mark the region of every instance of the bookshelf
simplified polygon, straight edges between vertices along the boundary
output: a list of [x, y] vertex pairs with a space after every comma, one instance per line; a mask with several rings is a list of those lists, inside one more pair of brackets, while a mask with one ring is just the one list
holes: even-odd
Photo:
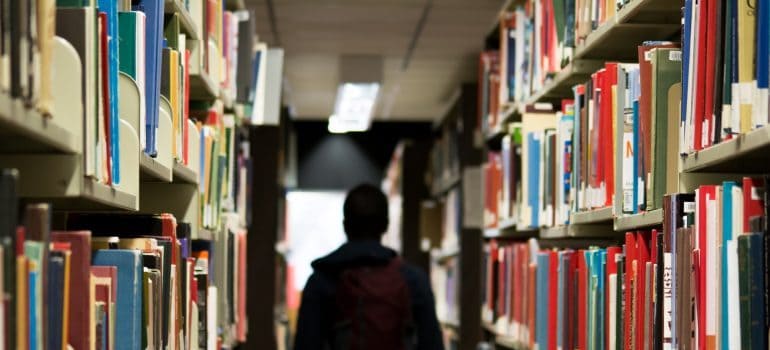
[[[765, 58], [767, 44], [759, 39], [756, 53], [741, 54], [743, 61], [730, 67], [724, 59], [733, 53], [720, 51], [733, 39], [750, 34], [747, 28], [732, 37], [713, 36], [735, 24], [719, 17], [717, 28], [700, 28], [702, 35], [681, 29], [684, 22], [712, 10], [714, 16], [724, 16], [727, 8], [705, 9], [691, 1], [633, 0], [621, 2], [585, 1], [576, 6], [594, 5], [583, 23], [575, 23], [572, 50], [564, 50], [563, 33], [550, 33], [549, 25], [561, 29], [558, 6], [549, 1], [508, 2], [499, 17], [501, 25], [485, 38], [485, 51], [479, 55], [479, 120], [483, 124], [474, 132], [483, 136], [489, 172], [479, 189], [483, 194], [485, 216], [481, 273], [486, 280], [482, 289], [482, 322], [478, 324], [491, 348], [523, 349], [553, 347], [554, 324], [587, 332], [584, 342], [561, 347], [613, 347], [593, 337], [598, 330], [604, 336], [619, 329], [607, 319], [576, 325], [562, 317], [529, 311], [523, 305], [578, 312], [564, 295], [564, 289], [580, 293], [581, 288], [564, 279], [563, 271], [574, 271], [577, 281], [587, 273], [616, 286], [633, 274], [637, 284], [640, 270], [630, 271], [630, 260], [663, 269], [701, 289], [714, 281], [712, 276], [726, 277], [712, 263], [727, 264], [724, 254], [736, 254], [734, 243], [760, 245], [767, 235], [768, 181], [770, 141], [764, 98], [753, 93], [738, 106], [726, 93], [741, 94], [726, 78]], [[623, 290], [597, 290], [599, 300], [612, 306], [618, 318], [640, 319], [639, 313], [649, 311], [650, 330], [634, 338], [666, 343], [659, 335], [666, 319], [651, 309], [665, 303], [660, 287], [664, 280], [657, 272], [643, 271], [652, 296], [648, 304], [624, 308], [618, 298], [641, 297], [640, 287], [625, 285]], [[724, 317], [734, 311], [724, 296], [732, 286], [720, 287], [721, 299], [708, 297], [704, 306], [679, 301], [681, 307], [697, 309], [701, 318]], [[539, 51], [520, 62], [521, 38], [528, 44], [541, 39]], [[724, 325], [698, 332], [701, 341], [715, 337], [726, 339]], [[690, 241], [712, 250], [692, 261]], [[532, 114], [536, 102], [552, 103], [554, 108], [538, 116]], [[543, 29], [540, 38], [523, 37], [528, 24]], [[686, 67], [705, 50], [711, 50], [702, 66]], [[662, 258], [665, 253], [683, 260], [676, 270]], [[756, 31], [764, 31], [770, 20], [770, 16], [757, 18]], [[591, 295], [578, 296], [579, 304], [589, 301], [587, 308], [597, 310]], [[713, 275], [692, 278], [694, 264]], [[707, 233], [717, 232], [718, 246], [703, 240]], [[516, 323], [535, 329], [531, 335], [516, 331]], [[749, 277], [747, 284], [763, 283], [764, 276]], [[624, 324], [626, 333], [647, 324]], [[566, 221], [559, 210], [563, 203], [569, 203]], [[541, 157], [530, 163], [514, 154]], [[767, 72], [757, 65], [755, 74], [763, 80]], [[721, 226], [728, 220], [743, 222], [743, 226]], [[751, 263], [743, 250], [735, 260]], [[689, 291], [679, 290], [682, 300], [690, 300]], [[694, 51], [692, 42], [699, 44], [698, 55], [685, 56]], [[682, 83], [682, 93], [666, 95], [660, 91], [672, 93]], [[559, 166], [569, 160], [569, 175]], [[568, 261], [586, 264], [573, 270]], [[683, 251], [670, 250], [675, 238], [679, 248]], [[767, 307], [759, 298], [751, 305]], [[554, 190], [566, 192], [554, 199]], [[692, 26], [704, 26], [702, 18]], [[556, 117], [556, 125], [544, 119]], [[552, 155], [555, 148], [564, 158]], [[520, 189], [531, 184], [529, 193]]]
[[584, 60], [576, 59], [565, 66], [550, 79], [548, 79], [542, 89], [534, 92], [526, 101], [527, 104], [533, 104], [539, 102], [547, 102], [554, 101], [567, 96], [571, 95], [573, 86], [583, 81], [603, 65], [604, 61], [586, 59]]
[[620, 232], [643, 228], [662, 225], [663, 221], [663, 209], [657, 209], [651, 211], [635, 214], [616, 217], [614, 221], [614, 230]]
[[766, 173], [770, 168], [770, 128], [759, 128], [745, 134], [741, 134], [732, 139], [718, 144], [698, 152], [684, 155], [682, 162], [682, 170], [689, 173], [696, 172], [728, 173], [737, 171], [741, 173]]
[[193, 40], [199, 40], [201, 36], [199, 31], [202, 30], [198, 28], [184, 3], [180, 0], [165, 0], [164, 10], [166, 14], [175, 14], [179, 17], [182, 28], [188, 39]]
[[140, 179], [143, 181], [147, 181], [172, 182], [173, 176], [173, 170], [145, 153], [143, 151], [140, 155]]
[[582, 44], [578, 45], [575, 50], [575, 59], [626, 60], [636, 60], [636, 48], [643, 42], [652, 38], [670, 38], [681, 31], [680, 19], [681, 4], [675, 1], [657, 0], [637, 0], [629, 2], [619, 9], [615, 15], [590, 33]]
[[[211, 68], [195, 67], [181, 55], [199, 50], [204, 34], [196, 21], [204, 19], [237, 28], [240, 21], [255, 21], [245, 11], [244, 1], [217, 1], [205, 10], [180, 0], [137, 2], [108, 2], [101, 5], [103, 26], [90, 26], [93, 7], [78, 7], [79, 1], [60, 2], [43, 9], [30, 19], [30, 26], [50, 26], [44, 16], [56, 17], [59, 27], [47, 29], [58, 36], [40, 36], [30, 49], [36, 58], [34, 65], [3, 50], [0, 74], [11, 83], [0, 86], [0, 166], [3, 170], [0, 189], [0, 233], [6, 253], [18, 242], [19, 247], [45, 247], [45, 254], [23, 249], [14, 260], [4, 260], [3, 279], [53, 286], [23, 300], [15, 293], [15, 282], [4, 286], [9, 305], [50, 310], [26, 317], [28, 324], [13, 322], [22, 340], [39, 337], [38, 347], [55, 348], [44, 335], [52, 324], [83, 326], [64, 329], [71, 348], [93, 348], [95, 341], [89, 330], [102, 329], [101, 339], [118, 338], [130, 348], [139, 348], [142, 340], [156, 339], [158, 348], [180, 346], [177, 341], [196, 342], [203, 348], [269, 348], [262, 342], [269, 337], [247, 337], [246, 319], [260, 326], [260, 315], [268, 315], [272, 325], [275, 295], [258, 295], [262, 287], [246, 280], [246, 265], [274, 268], [274, 255], [251, 254], [262, 248], [261, 239], [279, 230], [277, 207], [282, 193], [276, 181], [281, 149], [280, 126], [254, 123], [243, 115], [247, 101], [235, 101], [236, 89], [255, 90], [253, 86], [234, 86], [235, 70], [221, 71], [214, 64], [231, 64], [241, 52], [226, 46], [238, 42], [256, 42], [255, 33], [224, 31], [219, 39], [209, 35], [206, 52]], [[138, 46], [155, 47], [153, 40], [164, 40], [168, 43], [158, 55], [168, 62], [153, 67], [131, 55]], [[64, 305], [94, 306], [93, 314], [66, 313]], [[33, 268], [20, 275], [7, 275], [19, 259]], [[16, 330], [5, 334], [3, 348], [15, 348]], [[272, 107], [280, 105], [280, 94], [273, 94], [264, 101]], [[87, 292], [88, 285], [114, 289], [112, 293]], [[62, 273], [37, 268], [61, 262]], [[130, 290], [143, 290], [156, 298], [142, 300]], [[132, 266], [101, 256], [130, 257]], [[256, 53], [245, 50], [239, 59], [250, 63]], [[49, 297], [63, 290], [72, 291], [51, 304]], [[13, 321], [16, 308], [10, 306], [2, 317]], [[22, 69], [31, 75], [18, 80], [13, 73]], [[129, 326], [109, 332], [107, 323]], [[114, 266], [113, 275], [106, 274], [99, 266]], [[157, 324], [162, 318], [189, 321]], [[25, 88], [23, 80], [29, 79], [40, 83]], [[150, 321], [143, 323], [141, 313], [152, 313]], [[12, 35], [5, 26], [0, 31], [3, 37]], [[85, 276], [85, 281], [73, 279], [64, 276]], [[120, 55], [110, 45], [121, 44]], [[26, 235], [16, 235], [17, 224]], [[135, 266], [144, 271], [131, 275]], [[190, 308], [193, 304], [200, 308], [196, 314]], [[280, 85], [267, 87], [281, 92]], [[126, 316], [137, 311], [138, 319]], [[31, 324], [46, 327], [20, 328]], [[58, 258], [73, 259], [71, 265]], [[258, 192], [246, 187], [254, 184]]]
[[75, 138], [69, 130], [55, 122], [44, 117], [38, 112], [25, 107], [22, 101], [11, 98], [7, 92], [1, 92], [0, 97], [0, 150], [5, 153], [39, 152], [62, 153], [76, 153], [80, 148], [79, 140]]

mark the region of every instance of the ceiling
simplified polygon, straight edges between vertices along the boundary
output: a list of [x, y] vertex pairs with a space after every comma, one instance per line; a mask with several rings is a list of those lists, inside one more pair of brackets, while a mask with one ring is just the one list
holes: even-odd
[[[259, 39], [271, 46], [279, 46], [285, 49], [284, 74], [284, 102], [288, 105], [293, 116], [298, 119], [326, 119], [333, 111], [339, 77], [339, 60], [342, 55], [378, 55], [383, 57], [383, 83], [375, 110], [375, 121], [431, 121], [443, 116], [456, 96], [460, 83], [475, 81], [477, 55], [482, 50], [485, 36], [494, 28], [497, 15], [504, 4], [503, 0], [246, 0], [249, 7], [255, 11]], [[425, 19], [410, 58], [407, 54], [425, 12]], [[271, 6], [274, 20], [274, 27], [271, 23]]]

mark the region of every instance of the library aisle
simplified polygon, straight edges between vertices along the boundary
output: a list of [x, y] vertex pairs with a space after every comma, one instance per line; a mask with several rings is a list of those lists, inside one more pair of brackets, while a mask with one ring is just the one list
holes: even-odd
[[664, 350], [669, 349], [770, 349], [770, 67], [770, 0], [380, 0], [0, 0], [0, 350], [262, 349], [267, 350], [342, 348], [441, 350], [550, 349]]

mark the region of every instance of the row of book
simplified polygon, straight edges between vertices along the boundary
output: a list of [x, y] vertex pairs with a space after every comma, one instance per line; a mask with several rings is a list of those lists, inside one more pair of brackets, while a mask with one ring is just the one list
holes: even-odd
[[672, 194], [663, 198], [664, 222], [662, 228], [625, 233], [622, 244], [582, 249], [542, 249], [537, 240], [522, 242], [491, 241], [486, 245], [482, 315], [497, 331], [530, 348], [650, 349], [655, 348], [681, 348], [766, 349], [770, 326], [767, 317], [770, 304], [766, 297], [768, 282], [768, 205], [767, 178], [744, 178], [740, 181], [701, 186], [692, 194]]
[[682, 153], [690, 153], [733, 138], [738, 135], [768, 124], [768, 83], [770, 76], [767, 63], [770, 59], [770, 46], [767, 35], [770, 31], [770, 4], [764, 1], [741, 2], [697, 1], [685, 1], [682, 40], [683, 81], [680, 128], [683, 136], [679, 143]]
[[67, 214], [52, 224], [52, 208], [47, 204], [27, 204], [22, 214], [23, 224], [17, 225], [16, 170], [6, 169], [0, 173], [2, 240], [0, 247], [4, 302], [0, 318], [5, 326], [0, 347], [7, 349], [146, 349], [179, 348], [218, 349], [223, 344], [245, 340], [247, 332], [246, 308], [246, 231], [238, 229], [237, 218], [228, 218], [213, 240], [198, 240], [190, 238], [190, 223], [177, 222], [172, 214], [149, 215], [135, 214]]
[[586, 40], [587, 36], [601, 25], [615, 16], [618, 11], [628, 4], [629, 0], [532, 0], [516, 6], [510, 11], [505, 11], [500, 15], [498, 37], [499, 41], [479, 56], [479, 124], [485, 134], [496, 129], [511, 103], [525, 101], [536, 92], [541, 90], [548, 81], [572, 60], [575, 48]]
[[459, 136], [454, 126], [449, 123], [451, 125], [443, 125], [441, 129], [441, 136], [434, 141], [430, 156], [431, 189], [435, 192], [439, 192], [444, 187], [449, 186], [451, 181], [458, 178], [460, 171]]
[[[189, 140], [193, 127], [188, 121], [193, 117], [194, 99], [203, 99], [200, 92], [190, 88], [205, 89], [193, 83], [193, 78], [211, 80], [214, 98], [224, 95], [246, 106], [249, 119], [263, 121], [267, 108], [275, 109], [279, 101], [266, 101], [267, 66], [280, 70], [283, 55], [268, 50], [264, 44], [256, 45], [254, 18], [250, 13], [225, 11], [222, 0], [192, 1], [186, 9], [193, 23], [185, 22], [182, 13], [169, 12], [167, 1], [22, 0], [0, 2], [1, 21], [0, 54], [4, 63], [0, 69], [1, 91], [57, 120], [51, 91], [52, 84], [62, 84], [51, 71], [56, 58], [52, 54], [54, 45], [61, 45], [62, 39], [74, 48], [80, 59], [83, 123], [83, 160], [84, 174], [106, 184], [120, 184], [120, 149], [119, 130], [121, 113], [120, 106], [119, 76], [129, 76], [139, 90], [139, 126], [137, 131], [142, 149], [152, 157], [157, 157], [159, 140], [170, 139], [172, 159], [185, 165], [190, 165]], [[166, 105], [172, 126], [171, 134], [158, 135], [159, 119], [163, 113]]]
[[[678, 192], [679, 130], [677, 125], [681, 90], [681, 51], [674, 42], [646, 42], [638, 48], [638, 63], [624, 63], [608, 62], [585, 83], [575, 85], [573, 99], [563, 100], [561, 110], [555, 114], [544, 114], [534, 118], [525, 112], [521, 123], [512, 123], [510, 132], [504, 136], [501, 154], [491, 153], [488, 169], [502, 168], [501, 174], [489, 174], [487, 188], [487, 205], [500, 201], [503, 217], [517, 218], [524, 226], [537, 227], [568, 224], [570, 212], [580, 212], [610, 207], [617, 204], [613, 211], [617, 216], [662, 208], [663, 194]], [[523, 194], [518, 198], [515, 192], [520, 183]], [[493, 227], [496, 221], [492, 215], [486, 224]], [[519, 205], [518, 213], [510, 211]], [[498, 188], [503, 195], [496, 195]], [[492, 206], [490, 212], [497, 213]]]

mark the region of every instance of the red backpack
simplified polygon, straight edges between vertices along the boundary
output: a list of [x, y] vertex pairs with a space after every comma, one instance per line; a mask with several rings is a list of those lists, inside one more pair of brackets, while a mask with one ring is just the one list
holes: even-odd
[[332, 343], [332, 348], [336, 350], [410, 350], [415, 348], [416, 341], [412, 318], [409, 289], [401, 272], [402, 263], [399, 258], [394, 258], [388, 264], [380, 266], [364, 266], [344, 270], [340, 275], [336, 291], [336, 302], [337, 314]]

